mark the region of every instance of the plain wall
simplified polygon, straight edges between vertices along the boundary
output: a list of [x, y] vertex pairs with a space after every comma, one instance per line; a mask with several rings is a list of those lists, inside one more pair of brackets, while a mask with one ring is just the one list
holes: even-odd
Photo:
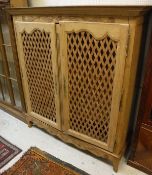
[[136, 5], [140, 6], [145, 5], [152, 5], [152, 0], [28, 0], [29, 6], [33, 7], [44, 6], [80, 6], [84, 5], [89, 6], [97, 5], [101, 5], [104, 6], [102, 5], [116, 6], [120, 5], [124, 6], [129, 5]]

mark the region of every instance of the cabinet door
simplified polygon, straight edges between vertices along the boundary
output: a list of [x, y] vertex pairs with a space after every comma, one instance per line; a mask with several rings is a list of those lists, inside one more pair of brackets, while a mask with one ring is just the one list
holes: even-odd
[[34, 22], [20, 22], [16, 21], [15, 24], [16, 39], [19, 57], [20, 66], [22, 75], [22, 80], [28, 114], [29, 114], [43, 123], [50, 125], [56, 128], [60, 128], [60, 123], [59, 102], [58, 75], [56, 45], [56, 39], [55, 24], [50, 23]]
[[62, 90], [63, 98], [63, 128], [64, 132], [85, 141], [111, 151], [113, 150], [118, 120], [120, 103], [122, 94], [122, 89], [125, 65], [127, 40], [128, 38], [128, 24], [89, 23], [81, 22], [61, 22], [61, 48], [62, 52], [61, 57], [62, 78], [63, 86]]

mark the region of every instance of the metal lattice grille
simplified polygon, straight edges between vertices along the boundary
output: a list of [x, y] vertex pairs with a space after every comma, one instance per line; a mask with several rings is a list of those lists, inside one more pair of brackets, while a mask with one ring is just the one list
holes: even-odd
[[107, 35], [101, 40], [97, 40], [88, 32], [83, 31], [78, 33], [67, 33], [67, 43], [68, 65], [68, 76], [69, 82], [68, 86], [69, 92], [69, 114], [70, 122], [69, 120], [70, 129], [86, 135], [103, 142], [107, 142], [108, 137], [109, 125], [111, 109], [113, 88], [113, 83], [115, 74], [116, 56], [117, 46], [117, 42], [113, 40]]
[[51, 40], [50, 33], [36, 29], [31, 33], [30, 34], [25, 31], [21, 33], [25, 63], [26, 72], [28, 83], [28, 88], [30, 96], [30, 99], [32, 111], [54, 122], [56, 122], [56, 114], [55, 97], [52, 66], [51, 53]]

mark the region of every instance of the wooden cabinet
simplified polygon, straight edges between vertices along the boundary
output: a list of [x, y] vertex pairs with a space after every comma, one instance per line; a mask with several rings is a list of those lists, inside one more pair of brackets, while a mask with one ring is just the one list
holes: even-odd
[[18, 58], [20, 65], [20, 69], [27, 110], [25, 114], [27, 121], [47, 130], [51, 134], [55, 135], [64, 141], [72, 144], [84, 150], [87, 150], [97, 156], [111, 160], [113, 162], [114, 170], [117, 171], [118, 165], [124, 150], [129, 117], [136, 73], [142, 28], [143, 18], [140, 14], [144, 14], [145, 8], [123, 8], [124, 14], [120, 18], [121, 10], [117, 8], [78, 7], [72, 8], [42, 8], [10, 10], [8, 12], [13, 19], [17, 48]]

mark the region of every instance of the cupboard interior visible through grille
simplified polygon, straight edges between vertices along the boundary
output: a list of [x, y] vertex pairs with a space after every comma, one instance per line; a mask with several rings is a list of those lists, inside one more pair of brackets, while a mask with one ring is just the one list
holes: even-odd
[[43, 30], [42, 31], [37, 29], [36, 29], [31, 32], [32, 33], [26, 33], [28, 32], [24, 31], [21, 33], [21, 37], [23, 46], [24, 57], [25, 61], [25, 66], [27, 78], [28, 89], [30, 98], [31, 108], [33, 112], [38, 114], [45, 118], [46, 118], [54, 122], [56, 122], [56, 113], [55, 98], [54, 83], [53, 78], [52, 61], [51, 38], [50, 33]]
[[69, 100], [69, 127], [73, 130], [88, 136], [106, 143], [108, 138], [111, 108], [112, 101], [113, 85], [114, 78], [115, 74], [115, 70], [117, 49], [117, 41], [112, 40], [107, 34], [102, 39], [98, 40], [93, 37], [91, 33], [84, 31], [82, 31], [77, 33], [73, 32], [67, 34], [67, 45], [68, 67], [68, 78]]

